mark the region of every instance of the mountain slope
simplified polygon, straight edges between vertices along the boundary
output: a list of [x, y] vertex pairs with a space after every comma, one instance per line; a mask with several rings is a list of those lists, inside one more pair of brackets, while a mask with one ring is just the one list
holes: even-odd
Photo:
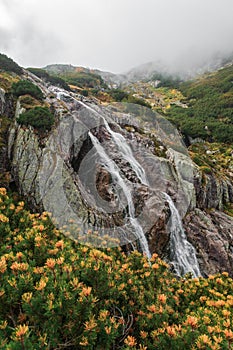
[[184, 83], [180, 85], [180, 89], [185, 98], [183, 101], [189, 108], [183, 108], [179, 106], [171, 105], [171, 108], [167, 112], [168, 118], [176, 124], [184, 134], [193, 138], [202, 138], [209, 141], [214, 141], [232, 143], [233, 141], [233, 66], [232, 64], [208, 75], [199, 78], [190, 82]]

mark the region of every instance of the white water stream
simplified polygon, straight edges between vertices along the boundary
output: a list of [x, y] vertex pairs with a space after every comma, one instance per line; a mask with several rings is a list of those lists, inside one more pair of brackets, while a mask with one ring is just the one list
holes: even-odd
[[[175, 273], [180, 276], [190, 272], [195, 277], [201, 276], [201, 274], [196, 256], [196, 252], [194, 247], [187, 240], [179, 213], [174, 204], [171, 198], [167, 193], [163, 193], [164, 198], [167, 202], [171, 212], [171, 216], [167, 228], [170, 234], [170, 260], [173, 265]], [[89, 136], [102, 164], [111, 175], [113, 183], [121, 189], [127, 202], [128, 219], [131, 227], [136, 238], [139, 242], [142, 251], [149, 259], [151, 256], [146, 237], [140, 224], [135, 216], [135, 209], [133, 200], [131, 190], [122, 176], [119, 168], [115, 162], [111, 159], [102, 145], [96, 137], [89, 131]], [[135, 158], [131, 149], [123, 135], [112, 130], [103, 115], [82, 101], [76, 99], [72, 96], [75, 100], [85, 108], [95, 114], [102, 119], [105, 127], [118, 150], [120, 156], [128, 162], [142, 184], [149, 186], [144, 169]], [[61, 98], [61, 92], [58, 90], [58, 98]], [[68, 95], [66, 91], [64, 95]]]

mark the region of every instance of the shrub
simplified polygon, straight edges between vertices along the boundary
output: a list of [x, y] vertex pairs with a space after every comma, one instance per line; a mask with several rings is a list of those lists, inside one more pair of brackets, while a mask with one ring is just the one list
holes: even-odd
[[69, 72], [60, 76], [68, 83], [68, 84], [78, 86], [84, 88], [84, 89], [89, 88], [96, 88], [100, 89], [101, 88], [107, 88], [107, 86], [104, 81], [100, 75], [88, 72]]
[[88, 90], [85, 89], [80, 91], [81, 95], [84, 95], [82, 96], [87, 97], [89, 94]]
[[40, 102], [36, 99], [30, 95], [24, 95], [20, 97], [20, 103], [22, 107], [28, 110], [29, 109], [31, 109], [37, 106], [40, 106], [41, 104], [41, 102]]
[[20, 75], [21, 73], [22, 75], [23, 71], [21, 67], [10, 58], [4, 54], [0, 54], [0, 70], [11, 72], [13, 72]]
[[211, 168], [204, 166], [202, 166], [201, 169], [202, 172], [206, 174], [212, 174], [212, 172], [213, 172]]
[[42, 100], [43, 98], [43, 94], [39, 87], [27, 80], [19, 80], [21, 81], [12, 84], [12, 92], [15, 96], [19, 97], [19, 96], [28, 94], [35, 98], [39, 100]]
[[106, 249], [102, 251], [82, 245], [64, 236], [54, 228], [47, 213], [33, 214], [24, 209], [24, 202], [14, 202], [7, 194], [5, 189], [0, 188], [0, 341], [2, 349], [43, 350], [66, 349], [109, 350], [113, 349], [134, 350], [164, 350], [231, 349], [233, 342], [232, 324], [233, 320], [233, 282], [226, 272], [207, 278], [199, 278], [191, 279], [188, 275], [181, 279], [175, 278], [169, 271], [166, 264], [155, 253], [150, 262], [136, 251], [129, 255], [124, 254], [120, 249]]
[[43, 131], [50, 130], [55, 120], [54, 121], [54, 116], [47, 107], [36, 107], [34, 108], [29, 110], [23, 113], [19, 116], [18, 121], [20, 124], [27, 125], [25, 126], [30, 125], [34, 127], [39, 130]]
[[128, 99], [129, 94], [122, 90], [118, 89], [112, 89], [114, 90], [110, 90], [109, 93], [110, 95], [115, 101], [120, 102], [124, 99]]
[[186, 98], [185, 102], [188, 107], [184, 109], [180, 106], [172, 106], [166, 113], [169, 119], [177, 125], [183, 134], [196, 138], [200, 138], [212, 142], [222, 142], [230, 144], [233, 142], [233, 86], [232, 82], [233, 78], [233, 64], [205, 77], [189, 82], [182, 83], [179, 87], [182, 93]]
[[43, 69], [37, 68], [28, 68], [28, 72], [29, 71], [40, 78], [45, 80], [53, 85], [58, 86], [68, 91], [70, 91], [71, 90], [69, 86], [62, 78], [55, 76], [51, 76], [48, 72]]

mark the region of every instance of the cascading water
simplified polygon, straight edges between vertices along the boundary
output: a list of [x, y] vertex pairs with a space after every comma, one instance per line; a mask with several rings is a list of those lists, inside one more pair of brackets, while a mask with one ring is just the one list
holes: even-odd
[[103, 166], [108, 170], [112, 177], [113, 182], [115, 182], [122, 190], [127, 201], [128, 209], [129, 221], [133, 230], [134, 230], [136, 237], [139, 241], [142, 252], [147, 255], [149, 259], [151, 256], [148, 245], [147, 241], [142, 228], [138, 221], [135, 217], [135, 210], [133, 201], [130, 188], [127, 185], [122, 177], [121, 177], [119, 169], [113, 160], [111, 160], [107, 154], [97, 138], [89, 131], [89, 136], [99, 156]]
[[135, 158], [131, 149], [123, 135], [119, 133], [113, 131], [110, 127], [104, 116], [89, 106], [82, 102], [79, 103], [83, 105], [83, 106], [91, 111], [96, 114], [100, 116], [104, 123], [104, 125], [109, 134], [111, 135], [112, 139], [123, 157], [130, 165], [136, 174], [138, 179], [139, 179], [142, 184], [148, 185], [148, 182], [146, 176], [145, 171], [139, 163]]
[[194, 247], [187, 240], [179, 213], [174, 204], [171, 198], [167, 193], [163, 193], [164, 197], [168, 203], [171, 213], [170, 219], [168, 224], [168, 228], [170, 232], [170, 259], [174, 267], [176, 274], [180, 276], [185, 274], [191, 272], [194, 277], [202, 276], [201, 274], [196, 256], [196, 252]]
[[[195, 248], [188, 242], [184, 231], [179, 213], [174, 204], [169, 194], [163, 193], [164, 198], [168, 203], [171, 213], [170, 219], [168, 223], [168, 229], [170, 233], [170, 260], [173, 265], [175, 273], [180, 276], [189, 272], [195, 277], [201, 276], [201, 274], [196, 256]], [[135, 237], [139, 242], [142, 252], [147, 255], [148, 259], [151, 256], [146, 238], [142, 228], [135, 215], [135, 209], [133, 200], [131, 190], [124, 179], [120, 174], [120, 170], [117, 165], [109, 156], [104, 148], [96, 137], [89, 131], [89, 136], [96, 151], [100, 159], [100, 163], [104, 166], [111, 176], [113, 183], [124, 195], [127, 202], [128, 222], [126, 226], [132, 230]], [[93, 113], [103, 120], [104, 125], [119, 153], [130, 165], [135, 174], [142, 184], [148, 185], [148, 183], [144, 169], [135, 158], [131, 149], [123, 135], [112, 130], [103, 115], [90, 106], [70, 95], [70, 96], [85, 108]], [[57, 94], [60, 99], [62, 95], [62, 92], [60, 88]], [[66, 91], [64, 95], [68, 95]], [[129, 244], [133, 244], [130, 240]]]

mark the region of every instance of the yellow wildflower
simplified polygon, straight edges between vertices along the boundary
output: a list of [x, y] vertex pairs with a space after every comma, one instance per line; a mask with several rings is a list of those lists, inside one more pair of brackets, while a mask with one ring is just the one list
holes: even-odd
[[39, 291], [43, 290], [46, 286], [48, 281], [48, 277], [42, 277], [39, 282], [36, 286], [35, 289]]
[[57, 242], [56, 242], [55, 246], [56, 248], [60, 248], [62, 251], [64, 247], [64, 242], [65, 241], [61, 240]]
[[168, 335], [171, 337], [175, 337], [176, 335], [176, 331], [174, 327], [172, 326], [167, 326], [166, 330]]
[[147, 346], [146, 346], [139, 344], [139, 350], [147, 350]]
[[90, 319], [91, 320], [85, 322], [84, 327], [85, 325], [85, 330], [87, 331], [91, 331], [96, 328], [97, 324], [94, 318], [94, 317]]
[[211, 321], [211, 319], [207, 316], [203, 316], [203, 320], [204, 324], [209, 324]]
[[90, 295], [91, 293], [92, 287], [83, 287], [82, 291], [80, 292], [80, 296], [86, 296], [86, 297]]
[[106, 319], [109, 314], [109, 311], [107, 310], [102, 310], [101, 312], [100, 310], [99, 319], [101, 321], [107, 320]]
[[163, 304], [165, 304], [167, 299], [166, 295], [164, 294], [159, 294], [158, 297], [158, 301], [162, 303]]
[[185, 324], [191, 326], [193, 328], [197, 328], [198, 326], [198, 318], [194, 316], [188, 316], [186, 321]]
[[62, 265], [64, 261], [64, 257], [59, 257], [56, 261], [58, 265]]
[[0, 188], [0, 195], [1, 195], [5, 196], [7, 193], [6, 188]]
[[157, 307], [153, 304], [149, 306], [147, 306], [147, 309], [151, 312], [155, 313], [157, 311]]
[[56, 264], [56, 260], [52, 258], [48, 258], [45, 265], [50, 269], [53, 270]]
[[213, 338], [214, 340], [217, 344], [222, 342], [223, 340], [224, 339], [220, 336], [218, 336], [218, 337], [214, 335]]
[[2, 258], [1, 256], [0, 263], [0, 273], [4, 273], [6, 271], [7, 267], [6, 260], [4, 256]]
[[152, 268], [155, 270], [157, 270], [159, 267], [160, 266], [156, 263], [152, 265]]
[[223, 309], [222, 312], [223, 316], [228, 317], [230, 316], [231, 312], [229, 310]]
[[26, 293], [25, 292], [22, 296], [22, 300], [27, 303], [31, 303], [30, 302], [32, 298], [32, 293], [30, 292]]
[[44, 267], [35, 267], [33, 270], [34, 273], [36, 274], [40, 274], [44, 273]]
[[132, 336], [128, 336], [124, 341], [124, 343], [130, 347], [133, 347], [137, 345], [137, 343], [136, 339]]
[[112, 327], [111, 326], [107, 327], [109, 326], [105, 326], [105, 331], [107, 335], [108, 333], [108, 336], [111, 332]]
[[148, 336], [148, 332], [142, 331], [140, 331], [140, 335], [142, 339], [144, 339]]
[[90, 343], [88, 343], [88, 339], [86, 337], [82, 337], [82, 339], [79, 344], [82, 346], [86, 346]]
[[229, 328], [231, 324], [230, 320], [228, 319], [226, 319], [223, 323], [224, 327]]
[[25, 263], [13, 262], [11, 266], [11, 269], [14, 271], [27, 271], [29, 266], [27, 263]]
[[206, 349], [206, 345], [210, 345], [209, 346], [211, 345], [211, 341], [209, 337], [207, 336], [209, 335], [204, 334], [202, 335], [200, 335], [197, 340], [196, 344], [197, 344], [198, 349]]
[[224, 330], [224, 333], [227, 339], [229, 340], [233, 340], [233, 332], [230, 330]]
[[16, 328], [16, 332], [15, 334], [17, 338], [22, 338], [29, 330], [29, 329], [28, 325], [24, 325], [26, 324], [22, 325], [18, 325], [20, 326]]
[[9, 218], [2, 214], [0, 214], [0, 222], [4, 223], [8, 223], [9, 222]]
[[12, 202], [9, 207], [10, 210], [14, 210], [15, 208], [15, 206]]
[[3, 330], [7, 327], [8, 324], [7, 321], [1, 321], [0, 324], [0, 329]]

